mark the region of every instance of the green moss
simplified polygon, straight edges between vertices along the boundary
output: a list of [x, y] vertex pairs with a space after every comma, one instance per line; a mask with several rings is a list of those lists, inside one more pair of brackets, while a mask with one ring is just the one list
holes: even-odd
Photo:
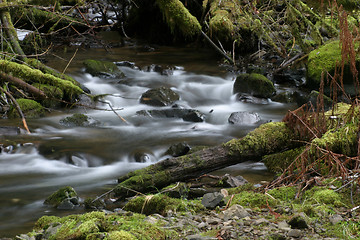
[[329, 149], [334, 152], [344, 154], [348, 156], [357, 156], [357, 143], [358, 139], [357, 138], [358, 126], [351, 124], [347, 124], [339, 129], [330, 130], [324, 134], [321, 138], [315, 138], [311, 143], [313, 146], [314, 152], [316, 147], [324, 148], [325, 149]]
[[299, 148], [293, 149], [279, 153], [277, 153], [269, 155], [264, 156], [262, 159], [263, 162], [269, 171], [275, 173], [282, 173], [304, 150], [303, 146]]
[[[23, 113], [26, 118], [37, 118], [41, 117], [45, 115], [45, 110], [43, 106], [39, 103], [33, 100], [27, 99], [18, 99], [16, 100], [19, 106]], [[20, 116], [15, 106], [11, 106], [11, 107], [8, 113], [8, 117], [11, 118], [19, 118]]]
[[60, 217], [52, 216], [44, 216], [37, 220], [36, 224], [35, 222], [34, 230], [46, 229], [45, 230], [51, 225], [53, 225], [59, 222], [60, 221]]
[[260, 158], [265, 155], [272, 154], [270, 153], [278, 152], [292, 144], [291, 140], [295, 138], [291, 131], [284, 122], [271, 122], [262, 125], [244, 137], [240, 139], [234, 139], [224, 144], [224, 147], [228, 149], [230, 156], [233, 156], [245, 158], [248, 160], [252, 158], [255, 160]]
[[219, 9], [215, 11], [213, 11], [213, 14], [215, 16], [211, 18], [209, 22], [209, 26], [212, 34], [216, 34], [218, 36], [222, 39], [227, 39], [231, 37], [235, 29], [233, 23], [229, 18], [229, 12], [225, 10]]
[[44, 204], [53, 205], [51, 206], [57, 207], [62, 201], [66, 199], [71, 198], [77, 197], [77, 194], [73, 188], [69, 186], [67, 186], [61, 188], [52, 194], [47, 198], [45, 199]]
[[4, 60], [0, 60], [0, 70], [8, 74], [19, 78], [25, 81], [30, 84], [37, 83], [44, 84], [48, 84], [52, 86], [57, 87], [62, 90], [65, 94], [66, 99], [72, 99], [72, 97], [76, 96], [84, 92], [83, 90], [72, 82], [68, 80], [62, 79], [46, 73], [44, 74], [41, 70], [33, 69], [25, 65], [20, 64]]
[[168, 25], [173, 33], [176, 31], [180, 31], [185, 37], [193, 37], [197, 36], [200, 32], [201, 28], [200, 24], [196, 18], [192, 15], [190, 13], [180, 0], [156, 0], [156, 2], [164, 16]]
[[269, 194], [278, 200], [283, 201], [289, 202], [294, 200], [298, 190], [296, 187], [279, 187], [281, 188], [272, 189], [267, 192]]
[[334, 207], [346, 207], [349, 203], [349, 201], [343, 201], [347, 198], [343, 198], [340, 193], [334, 191], [334, 190], [319, 187], [315, 187], [310, 190], [306, 191], [304, 195], [305, 199], [308, 204], [315, 204], [326, 205]]
[[255, 73], [250, 73], [252, 74], [242, 74], [237, 77], [235, 83], [234, 82], [233, 92], [236, 93], [247, 93], [252, 95], [256, 97], [266, 98], [270, 98], [271, 97], [275, 94], [276, 90], [273, 83], [266, 77], [264, 75]]
[[360, 225], [359, 221], [351, 220], [347, 221], [343, 221], [333, 225], [329, 222], [325, 228], [326, 228], [326, 234], [330, 236], [334, 237], [338, 239], [359, 239], [360, 237]]
[[245, 207], [258, 208], [266, 207], [267, 205], [271, 206], [275, 206], [275, 204], [279, 201], [272, 199], [274, 198], [269, 197], [262, 193], [259, 193], [251, 191], [244, 191], [237, 194], [236, 194], [231, 203], [231, 205], [237, 204], [241, 205]]
[[253, 184], [251, 183], [246, 183], [246, 184], [236, 187], [237, 188], [232, 188], [228, 189], [229, 196], [230, 195], [240, 193], [240, 192], [245, 191], [255, 190], [255, 188]]
[[124, 231], [113, 231], [108, 234], [104, 240], [134, 240], [136, 239], [131, 233]]
[[184, 211], [197, 212], [205, 209], [199, 201], [190, 200], [186, 200], [171, 198], [166, 195], [159, 194], [157, 195], [151, 195], [134, 198], [127, 203], [124, 208], [125, 210], [140, 213], [146, 214], [147, 215], [156, 213], [160, 214], [165, 215], [167, 211], [171, 210], [176, 212], [180, 211]]
[[[309, 53], [307, 65], [307, 85], [312, 88], [318, 88], [320, 85], [322, 71], [323, 73], [329, 72], [332, 76], [333, 75], [336, 67], [341, 63], [341, 49], [339, 41], [332, 41], [328, 43]], [[351, 73], [348, 64], [345, 70], [343, 80], [346, 83], [353, 83], [353, 77]], [[356, 59], [358, 67], [360, 64], [360, 58], [358, 55]]]
[[95, 76], [101, 75], [104, 74], [108, 74], [112, 75], [116, 77], [120, 77], [120, 78], [125, 76], [124, 74], [113, 62], [105, 61], [92, 60], [88, 59], [89, 60], [85, 60], [83, 63], [85, 66], [85, 71]]

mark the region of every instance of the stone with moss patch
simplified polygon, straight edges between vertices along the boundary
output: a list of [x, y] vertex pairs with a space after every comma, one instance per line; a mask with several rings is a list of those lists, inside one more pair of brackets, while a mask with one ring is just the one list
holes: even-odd
[[[306, 77], [307, 81], [306, 83], [309, 87], [314, 89], [318, 89], [320, 85], [322, 73], [324, 72], [324, 76], [325, 76], [324, 80], [326, 80], [326, 71], [333, 75], [336, 67], [340, 66], [341, 62], [341, 49], [339, 41], [332, 41], [328, 43], [309, 53], [307, 65], [307, 73]], [[354, 78], [350, 72], [349, 63], [346, 64], [344, 71], [343, 81], [346, 83], [352, 84]], [[357, 54], [356, 63], [358, 69], [360, 65], [360, 58]]]
[[[43, 117], [45, 114], [45, 110], [43, 106], [39, 103], [33, 100], [29, 99], [18, 99], [16, 100], [19, 106], [23, 113], [26, 118], [36, 118]], [[19, 118], [20, 116], [15, 106], [12, 106], [9, 111], [8, 113], [8, 117], [11, 118]]]
[[73, 114], [73, 115], [60, 120], [60, 124], [67, 127], [88, 127], [95, 126], [99, 125], [99, 122], [92, 118], [84, 114], [78, 113]]
[[276, 90], [273, 83], [263, 75], [255, 73], [250, 73], [252, 74], [242, 74], [237, 77], [234, 84], [233, 91], [235, 93], [241, 93], [250, 94], [256, 97], [265, 98], [269, 98], [273, 96], [276, 92]]
[[79, 199], [76, 192], [75, 191], [72, 187], [68, 186], [61, 188], [52, 194], [47, 198], [45, 199], [44, 204], [54, 206], [52, 207], [59, 208], [64, 208], [60, 206], [65, 206], [66, 203], [67, 205], [68, 203], [70, 210], [72, 206], [80, 204], [79, 203]]
[[159, 87], [161, 88], [157, 88], [151, 89], [142, 94], [140, 101], [140, 103], [141, 103], [154, 106], [167, 106], [171, 104], [180, 99], [179, 95], [168, 87]]
[[82, 62], [85, 66], [85, 71], [95, 76], [99, 76], [103, 75], [108, 76], [119, 78], [124, 78], [125, 74], [117, 67], [115, 63], [107, 61], [102, 61], [89, 59]]

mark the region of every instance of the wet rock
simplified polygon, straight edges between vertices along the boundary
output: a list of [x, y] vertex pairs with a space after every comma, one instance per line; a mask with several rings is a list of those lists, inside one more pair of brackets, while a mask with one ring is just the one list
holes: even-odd
[[115, 62], [113, 63], [117, 66], [120, 66], [132, 68], [132, 69], [137, 68], [134, 62], [126, 61], [118, 61], [120, 62]]
[[72, 187], [68, 186], [66, 187], [61, 188], [55, 192], [46, 199], [45, 198], [44, 204], [53, 206], [54, 207], [60, 209], [72, 209], [79, 205], [79, 199], [76, 192], [75, 191]]
[[227, 221], [233, 219], [235, 217], [239, 217], [237, 218], [242, 219], [246, 217], [250, 216], [250, 215], [241, 205], [235, 204], [229, 208], [228, 209], [223, 211], [223, 217], [224, 221]]
[[[320, 93], [318, 91], [312, 90], [308, 97], [309, 98], [308, 100], [314, 107], [318, 107], [318, 98]], [[331, 108], [333, 103], [332, 99], [328, 97], [325, 95], [323, 95], [324, 107], [325, 112]]]
[[141, 103], [154, 106], [167, 106], [171, 104], [180, 99], [179, 95], [168, 87], [161, 87], [159, 88], [151, 89], [142, 94], [140, 101], [140, 103]]
[[151, 159], [150, 158], [148, 154], [140, 151], [133, 153], [133, 157], [136, 163], [137, 162], [142, 163], [147, 162]]
[[83, 62], [85, 66], [85, 71], [90, 74], [94, 76], [103, 76], [117, 78], [124, 78], [125, 74], [117, 67], [115, 63], [107, 61], [101, 61], [88, 59]]
[[175, 157], [183, 156], [189, 152], [191, 148], [190, 147], [187, 143], [184, 142], [180, 143], [174, 144], [169, 147], [165, 153], [165, 155], [169, 155]]
[[173, 75], [173, 69], [169, 67], [165, 68], [164, 67], [160, 65], [152, 64], [152, 65], [144, 67], [143, 70], [147, 72], [156, 72], [166, 76]]
[[213, 192], [215, 193], [208, 193], [203, 196], [202, 201], [203, 206], [209, 209], [213, 209], [217, 206], [221, 205], [223, 202], [224, 197], [221, 193], [217, 192]]
[[269, 103], [268, 99], [255, 97], [253, 96], [245, 95], [241, 94], [237, 96], [237, 100], [242, 102], [256, 104], [267, 104]]
[[308, 228], [308, 225], [306, 220], [306, 216], [303, 215], [305, 214], [299, 214], [294, 216], [289, 220], [288, 224], [294, 229], [303, 229]]
[[99, 125], [99, 122], [96, 120], [84, 114], [77, 113], [73, 114], [73, 115], [60, 120], [60, 124], [67, 127], [86, 127], [95, 126]]
[[172, 109], [150, 110], [142, 110], [135, 113], [139, 115], [157, 118], [181, 118], [185, 121], [198, 122], [203, 122], [204, 120], [204, 114], [197, 110], [191, 109], [186, 109], [170, 108]]
[[281, 72], [277, 73], [276, 72], [273, 76], [273, 79], [275, 83], [286, 84], [295, 84], [295, 86], [300, 86], [304, 84], [305, 84], [306, 80], [304, 76], [306, 75], [306, 69], [304, 68], [300, 68], [295, 70], [291, 69], [286, 69]]
[[228, 122], [235, 125], [248, 125], [257, 123], [261, 120], [258, 114], [253, 112], [249, 112], [241, 111], [242, 112], [237, 112], [231, 113], [230, 117], [228, 118]]
[[275, 88], [273, 83], [263, 75], [254, 73], [250, 74], [243, 74], [239, 75], [236, 79], [233, 87], [233, 91], [235, 94], [238, 93], [244, 93], [252, 95], [256, 97], [263, 98], [269, 98], [273, 96], [276, 92]]
[[195, 122], [203, 122], [204, 120], [204, 116], [200, 111], [194, 110], [192, 111], [191, 111], [187, 114], [182, 117], [184, 121]]

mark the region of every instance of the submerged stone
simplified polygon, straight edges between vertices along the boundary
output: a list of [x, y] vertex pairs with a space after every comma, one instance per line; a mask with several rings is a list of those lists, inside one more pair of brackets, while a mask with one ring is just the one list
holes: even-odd
[[190, 151], [190, 147], [187, 143], [183, 142], [181, 143], [179, 143], [171, 145], [165, 153], [166, 155], [170, 155], [174, 157], [177, 157], [182, 156], [186, 154]]
[[60, 124], [67, 127], [83, 127], [96, 126], [100, 123], [99, 122], [88, 116], [84, 114], [77, 113], [73, 114], [73, 115], [60, 120]]
[[157, 110], [158, 109], [150, 110], [142, 110], [135, 113], [139, 115], [156, 118], [181, 118], [185, 121], [196, 122], [203, 122], [204, 120], [204, 114], [197, 110], [191, 109], [184, 109], [173, 108], [169, 109], [165, 109]]

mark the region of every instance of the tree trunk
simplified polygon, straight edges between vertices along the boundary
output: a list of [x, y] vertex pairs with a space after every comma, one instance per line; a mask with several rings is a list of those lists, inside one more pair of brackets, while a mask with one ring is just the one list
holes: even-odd
[[124, 176], [118, 179], [119, 184], [115, 187], [114, 192], [116, 197], [123, 198], [133, 195], [137, 192], [143, 193], [160, 189], [173, 183], [178, 181], [182, 181], [197, 177], [203, 174], [232, 165], [250, 160], [260, 160], [262, 156], [284, 150], [293, 147], [294, 142], [290, 141], [296, 137], [282, 121], [278, 123], [268, 123], [261, 126], [253, 131], [243, 138], [232, 140], [222, 145], [209, 148], [196, 152], [192, 154], [179, 157], [166, 159], [143, 169], [138, 170], [131, 172]]
[[[24, 60], [26, 57], [18, 41], [18, 39], [16, 31], [11, 20], [10, 14], [8, 10], [9, 9], [5, 9], [1, 11], [0, 12], [0, 17], [2, 25], [9, 40], [14, 54], [21, 60]], [[0, 3], [6, 3], [6, 0], [0, 0]]]

